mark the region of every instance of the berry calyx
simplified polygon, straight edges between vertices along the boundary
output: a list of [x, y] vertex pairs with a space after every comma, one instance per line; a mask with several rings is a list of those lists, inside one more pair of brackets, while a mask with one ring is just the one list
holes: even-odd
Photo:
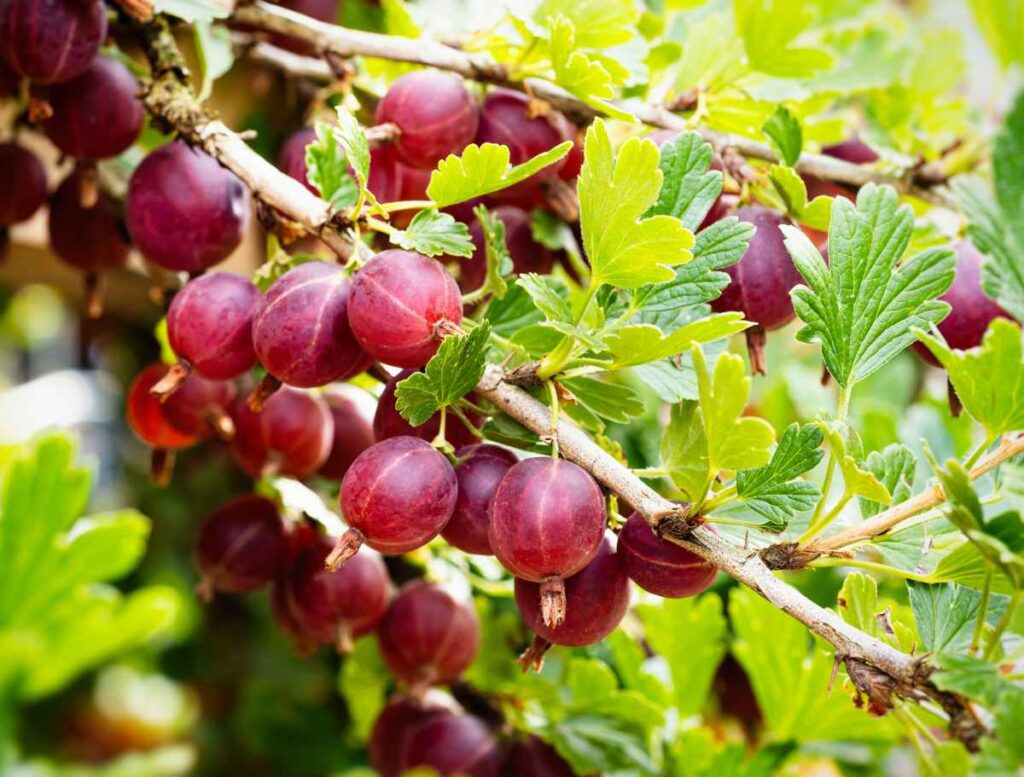
[[547, 457], [537, 457], [521, 461], [510, 468], [497, 487], [489, 510], [489, 539], [492, 552], [504, 566], [518, 578], [538, 584], [538, 601], [546, 625], [553, 629], [566, 619], [567, 601], [564, 580], [582, 570], [595, 556], [601, 546], [606, 520], [604, 502], [597, 484], [587, 472], [571, 462]]
[[401, 367], [416, 368], [424, 366], [435, 353], [448, 330], [459, 325], [462, 320], [462, 303], [457, 284], [438, 261], [410, 251], [387, 250], [380, 253], [355, 275], [348, 300], [348, 318], [355, 337], [365, 351], [378, 361]]
[[416, 694], [420, 694], [431, 685], [449, 683], [457, 679], [473, 661], [479, 647], [480, 636], [477, 615], [471, 604], [460, 601], [442, 587], [422, 580], [418, 580], [406, 585], [392, 601], [378, 628], [378, 637], [382, 655], [390, 671]]
[[492, 498], [501, 480], [518, 459], [512, 452], [494, 445], [478, 444], [457, 450], [455, 472], [458, 484], [458, 492], [452, 516], [441, 532], [442, 537], [451, 545], [467, 553], [486, 555], [490, 554], [488, 509]]
[[266, 498], [254, 495], [247, 495], [233, 499], [207, 516], [199, 527], [195, 550], [195, 559], [202, 576], [197, 592], [203, 601], [210, 601], [215, 591], [227, 593], [246, 593], [257, 589], [270, 582], [277, 573], [286, 551], [286, 545], [284, 525], [275, 504]]
[[126, 201], [126, 222], [133, 241], [148, 260], [171, 271], [198, 272], [222, 261], [240, 244], [249, 222], [251, 207], [250, 191], [233, 173], [222, 167], [211, 157], [179, 139], [152, 151], [135, 170], [129, 183]]
[[460, 153], [473, 139], [478, 127], [479, 111], [474, 100], [457, 77], [432, 70], [422, 70], [402, 75], [393, 82], [377, 107], [376, 124], [393, 123], [399, 128], [401, 134], [394, 145], [398, 154], [406, 164], [416, 167], [432, 169], [447, 155]]
[[162, 399], [164, 414], [169, 421], [180, 430], [196, 437], [208, 437], [213, 435], [230, 442], [235, 432], [234, 422], [230, 415], [229, 409], [237, 394], [235, 385], [228, 381], [210, 380], [197, 373], [191, 373], [180, 384], [173, 394]]
[[536, 636], [534, 643], [519, 660], [525, 665], [539, 669], [545, 652], [552, 644], [577, 647], [593, 644], [602, 640], [618, 626], [627, 611], [630, 597], [630, 583], [618, 555], [606, 537], [601, 543], [593, 560], [575, 575], [564, 580], [567, 605], [566, 619], [555, 629], [546, 623], [539, 603], [540, 585], [518, 578], [515, 582], [515, 599], [520, 615]]
[[330, 382], [354, 377], [369, 366], [370, 360], [353, 336], [349, 323], [348, 310], [352, 286], [342, 266], [325, 262], [308, 262], [299, 265], [278, 278], [263, 297], [254, 313], [252, 325], [252, 340], [259, 362], [278, 380], [289, 385], [308, 388], [322, 386]]
[[332, 568], [338, 568], [364, 543], [385, 554], [402, 554], [423, 546], [438, 534], [451, 517], [457, 496], [457, 482], [454, 470], [443, 454], [418, 437], [400, 436], [376, 443], [359, 455], [349, 468], [342, 482], [340, 499], [343, 515], [350, 527], [326, 562]]
[[715, 579], [717, 571], [714, 566], [689, 550], [661, 539], [656, 535], [642, 515], [635, 512], [628, 519], [619, 535], [617, 547], [617, 552], [627, 575], [642, 589], [666, 598], [680, 598], [696, 595], [708, 589]]
[[169, 482], [173, 468], [173, 451], [194, 445], [199, 437], [179, 430], [167, 416], [161, 403], [151, 392], [152, 387], [164, 377], [168, 369], [164, 364], [150, 364], [138, 374], [129, 388], [126, 398], [126, 418], [129, 425], [138, 438], [153, 449], [151, 468], [153, 480], [160, 485], [165, 485]]

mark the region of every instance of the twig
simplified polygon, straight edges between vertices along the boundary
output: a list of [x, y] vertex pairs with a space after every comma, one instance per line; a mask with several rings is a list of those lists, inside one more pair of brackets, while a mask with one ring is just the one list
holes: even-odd
[[[512, 81], [505, 67], [489, 59], [462, 51], [430, 39], [401, 37], [350, 29], [322, 22], [262, 0], [237, 8], [233, 19], [250, 26], [300, 39], [322, 54], [330, 53], [341, 57], [364, 56], [425, 65], [456, 73], [466, 78], [527, 91], [534, 97], [549, 103], [581, 123], [588, 123], [598, 114], [595, 110], [556, 85], [540, 79], [529, 78], [521, 82]], [[953, 200], [947, 189], [928, 185], [935, 181], [890, 175], [821, 154], [802, 153], [795, 166], [799, 172], [822, 179], [857, 187], [869, 182], [889, 185], [900, 191], [940, 205], [950, 206]], [[729, 148], [748, 158], [777, 162], [778, 158], [768, 144], [700, 127], [699, 132], [720, 154]], [[612, 101], [647, 125], [673, 130], [683, 130], [688, 128], [685, 120], [662, 105], [630, 101]]]
[[[847, 666], [850, 677], [876, 708], [887, 709], [892, 706], [891, 695], [913, 699], [942, 697], [953, 731], [979, 729], [957, 724], [969, 714], [969, 706], [963, 699], [938, 691], [929, 679], [931, 669], [922, 658], [907, 655], [846, 623], [836, 612], [817, 605], [773, 573], [757, 553], [734, 547], [704, 528], [695, 528], [686, 520], [686, 507], [673, 504], [645, 484], [563, 416], [555, 429], [561, 455], [588, 470], [597, 480], [643, 514], [661, 536], [701, 556], [802, 623], [833, 646]], [[241, 177], [261, 199], [334, 246], [351, 251], [349, 239], [327, 217], [328, 205], [257, 155], [237, 135], [209, 116], [195, 101], [185, 84], [180, 55], [164, 21], [159, 20], [139, 27], [141, 41], [155, 73], [146, 95], [147, 109], [176, 129], [183, 137], [202, 146]], [[491, 364], [475, 390], [533, 432], [543, 436], [552, 432], [550, 409], [523, 390], [505, 382], [502, 368]], [[976, 739], [967, 743], [970, 748], [977, 745]]]
[[333, 81], [336, 77], [331, 68], [323, 58], [303, 56], [263, 41], [254, 40], [250, 35], [234, 32], [232, 36], [232, 43], [238, 57], [243, 55], [252, 61], [269, 66], [290, 76], [320, 81]]
[[[905, 520], [940, 504], [945, 500], [945, 494], [939, 484], [932, 484], [919, 494], [868, 519], [841, 531], [816, 541], [799, 551], [806, 564], [820, 556], [829, 555], [886, 533]], [[1013, 436], [1005, 436], [997, 448], [979, 461], [969, 474], [972, 481], [987, 473], [1003, 462], [1024, 452], [1024, 434]]]

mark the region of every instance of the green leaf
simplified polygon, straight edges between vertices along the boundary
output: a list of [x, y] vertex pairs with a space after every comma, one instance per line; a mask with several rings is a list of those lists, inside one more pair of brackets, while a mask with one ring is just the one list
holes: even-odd
[[348, 163], [344, 149], [340, 144], [333, 127], [325, 123], [319, 122], [315, 125], [316, 139], [306, 146], [306, 173], [308, 181], [320, 194], [323, 199], [330, 203], [331, 209], [335, 211], [355, 205], [359, 196], [359, 183], [348, 173]]
[[663, 432], [661, 443], [661, 465], [669, 471], [672, 481], [686, 496], [691, 503], [702, 499], [708, 487], [710, 466], [708, 444], [703, 414], [697, 401], [685, 400], [671, 407], [669, 421]]
[[727, 639], [727, 625], [723, 610], [722, 600], [716, 596], [709, 595], [682, 599], [664, 599], [656, 605], [648, 604], [639, 605], [636, 610], [644, 629], [645, 640], [652, 650], [666, 660], [671, 676], [676, 708], [682, 716], [697, 714], [703, 709], [717, 668], [725, 654]]
[[516, 281], [516, 285], [522, 289], [531, 299], [538, 310], [549, 320], [572, 323], [573, 317], [566, 290], [556, 279], [534, 273], [527, 273], [519, 276]]
[[[876, 451], [871, 452], [865, 461], [866, 469], [874, 474], [877, 479], [883, 484], [891, 496], [890, 503], [899, 503], [910, 497], [916, 471], [917, 461], [912, 451], [904, 445], [893, 443], [880, 452]], [[861, 515], [866, 518], [879, 512], [890, 504], [872, 501], [860, 498]]]
[[729, 312], [716, 314], [688, 323], [667, 336], [656, 326], [650, 324], [628, 325], [607, 336], [606, 341], [614, 360], [612, 369], [642, 364], [677, 355], [687, 350], [694, 344], [702, 344], [728, 337], [744, 330], [750, 326], [750, 322], [744, 321], [741, 313]]
[[989, 46], [1004, 69], [1015, 63], [1020, 64], [1024, 63], [1024, 51], [1019, 42], [1024, 39], [1024, 8], [1015, 0], [971, 0], [968, 4], [973, 11], [975, 19]]
[[413, 18], [408, 6], [403, 0], [381, 0], [380, 5], [385, 15], [385, 27], [388, 34], [411, 38], [421, 37], [422, 31]]
[[[908, 580], [908, 593], [918, 632], [921, 636], [924, 649], [931, 652], [955, 654], [966, 653], [978, 616], [982, 593], [964, 586], [953, 584], [932, 585]], [[995, 623], [1005, 609], [1006, 600], [998, 596], [999, 602], [991, 601], [986, 611], [986, 622]]]
[[413, 426], [421, 425], [442, 408], [449, 406], [470, 392], [480, 380], [485, 369], [490, 329], [489, 324], [483, 323], [466, 336], [449, 336], [445, 338], [437, 352], [426, 365], [425, 371], [415, 373], [399, 383], [396, 390], [396, 406], [400, 414]]
[[844, 694], [822, 692], [829, 686], [833, 668], [833, 657], [809, 637], [806, 628], [750, 590], [737, 588], [729, 592], [729, 620], [735, 632], [732, 651], [748, 675], [767, 728], [775, 739], [803, 742], [889, 738], [898, 730], [890, 719], [872, 719], [856, 708]]
[[984, 427], [990, 439], [994, 440], [1005, 433], [1024, 429], [1024, 352], [1021, 328], [1007, 319], [997, 318], [991, 322], [979, 347], [966, 351], [951, 350], [940, 338], [917, 329], [915, 333], [943, 366], [967, 413]]
[[716, 299], [731, 280], [727, 274], [718, 271], [742, 259], [755, 230], [754, 225], [729, 217], [718, 221], [697, 233], [693, 260], [676, 268], [674, 280], [644, 288], [636, 292], [636, 300], [645, 314], [665, 314]]
[[693, 348], [692, 353], [697, 373], [701, 407], [704, 416], [711, 476], [721, 471], [734, 471], [758, 467], [767, 463], [771, 457], [770, 449], [775, 440], [774, 428], [762, 418], [742, 416], [749, 397], [751, 380], [745, 371], [743, 359], [738, 355], [726, 353], [718, 357], [713, 376], [709, 376], [700, 348]]
[[742, 39], [751, 67], [769, 75], [785, 78], [803, 78], [831, 67], [833, 59], [824, 49], [792, 45], [794, 41], [813, 21], [813, 5], [799, 0], [736, 0], [734, 6], [737, 32]]
[[193, 26], [196, 49], [202, 75], [201, 87], [197, 96], [198, 100], [205, 101], [210, 97], [214, 81], [229, 71], [235, 61], [230, 32], [227, 27], [215, 25], [208, 21], [196, 21]]
[[950, 306], [935, 299], [951, 285], [954, 275], [954, 255], [950, 249], [930, 249], [897, 266], [911, 237], [913, 217], [909, 206], [900, 206], [894, 189], [867, 184], [861, 189], [855, 206], [841, 197], [833, 201], [829, 240], [830, 265], [799, 229], [782, 225], [786, 246], [807, 285], [791, 290], [795, 310], [806, 325], [796, 335], [802, 342], [820, 342], [825, 363], [836, 382], [847, 388], [878, 370], [914, 341], [913, 329], [942, 321]]
[[989, 706], [994, 706], [1009, 684], [1000, 674], [998, 666], [973, 657], [948, 654], [939, 654], [930, 660], [939, 671], [933, 675], [936, 686], [940, 689], [960, 694]]
[[405, 230], [395, 230], [388, 233], [389, 241], [404, 249], [430, 256], [447, 255], [451, 256], [468, 257], [473, 254], [474, 248], [467, 225], [454, 219], [451, 215], [431, 208], [418, 211]]
[[480, 204], [473, 211], [482, 230], [484, 242], [486, 267], [485, 279], [482, 288], [498, 299], [503, 298], [508, 290], [507, 276], [511, 275], [515, 269], [507, 247], [504, 222], [498, 217], [494, 215], [484, 206]]
[[912, 626], [892, 617], [892, 607], [883, 608], [878, 600], [878, 585], [874, 579], [862, 573], [852, 573], [847, 576], [837, 598], [840, 614], [844, 620], [862, 631], [903, 651], [913, 652], [920, 643], [920, 639]]
[[[509, 337], [533, 324], [543, 321], [545, 316], [536, 306], [527, 291], [517, 283], [510, 286], [504, 298], [491, 300], [487, 307], [485, 319], [491, 326], [494, 332], [503, 337]], [[568, 290], [564, 283], [558, 279], [546, 275], [546, 282], [550, 281], [553, 287], [558, 289], [558, 293], [567, 298]]]
[[510, 153], [507, 147], [491, 143], [468, 145], [460, 155], [450, 155], [441, 161], [431, 176], [426, 192], [439, 209], [501, 190], [524, 180], [565, 156], [572, 147], [572, 141], [567, 141], [519, 165], [510, 168]]
[[604, 122], [599, 119], [588, 129], [585, 140], [585, 161], [578, 180], [581, 226], [585, 250], [592, 269], [591, 286], [607, 284], [623, 288], [634, 288], [646, 284], [669, 281], [675, 276], [670, 266], [685, 263], [692, 258], [693, 235], [678, 219], [661, 214], [643, 220], [642, 215], [656, 202], [662, 182], [658, 150], [652, 141], [630, 138], [621, 148], [617, 158], [613, 154], [610, 139]]
[[644, 404], [634, 390], [624, 385], [601, 380], [592, 377], [581, 376], [572, 378], [560, 378], [559, 383], [571, 391], [576, 402], [602, 417], [617, 423], [626, 423], [632, 418], [642, 415], [645, 410]]
[[[89, 474], [73, 465], [74, 449], [68, 438], [54, 434], [14, 450], [0, 465], [0, 663], [3, 682], [14, 684], [22, 698], [37, 698], [55, 691], [78, 674], [148, 642], [156, 635], [166, 635], [183, 605], [176, 591], [154, 586], [125, 595], [106, 584], [131, 572], [141, 560], [149, 530], [149, 520], [132, 510], [78, 518], [88, 499]], [[32, 645], [26, 653], [16, 645]]]
[[696, 232], [722, 190], [722, 173], [710, 169], [713, 153], [711, 147], [697, 131], [681, 132], [677, 138], [661, 146], [659, 166], [663, 175], [663, 183], [656, 202], [647, 215], [668, 215], [679, 219], [690, 232]]
[[872, 501], [888, 504], [893, 499], [886, 487], [873, 472], [862, 467], [854, 456], [847, 452], [847, 445], [841, 425], [832, 425], [822, 422], [817, 423], [827, 437], [832, 454], [838, 465], [844, 480], [845, 494], [862, 497]]
[[762, 129], [782, 162], [788, 167], [794, 166], [799, 158], [803, 143], [803, 132], [799, 120], [787, 109], [783, 105], [778, 105], [774, 113], [764, 125]]
[[348, 163], [355, 172], [364, 188], [369, 175], [370, 157], [370, 151], [368, 141], [364, 130], [352, 113], [340, 106], [336, 109], [338, 124], [333, 130], [338, 143], [344, 152]]
[[543, 26], [556, 16], [562, 16], [577, 29], [576, 43], [580, 48], [595, 49], [604, 49], [626, 43], [636, 35], [636, 26], [639, 16], [638, 7], [630, 0], [544, 0], [533, 14], [533, 18]]
[[783, 432], [769, 463], [762, 467], [739, 472], [736, 479], [737, 493], [749, 508], [764, 518], [771, 526], [782, 529], [794, 515], [812, 508], [820, 495], [816, 484], [794, 480], [814, 468], [824, 455], [821, 446], [824, 436], [820, 428], [812, 424], [801, 426], [794, 422]]
[[778, 199], [777, 205], [784, 209], [795, 221], [822, 231], [828, 231], [830, 224], [832, 202], [834, 198], [821, 194], [808, 203], [806, 185], [802, 177], [792, 168], [779, 165], [771, 165], [769, 176], [769, 180]]

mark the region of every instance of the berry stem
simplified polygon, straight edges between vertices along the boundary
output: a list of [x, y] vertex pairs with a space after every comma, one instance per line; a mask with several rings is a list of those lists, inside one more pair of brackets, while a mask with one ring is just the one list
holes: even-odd
[[150, 389], [150, 393], [155, 396], [162, 402], [172, 395], [184, 382], [188, 377], [191, 371], [191, 367], [187, 362], [180, 360], [169, 367], [165, 375]]
[[247, 399], [247, 403], [250, 409], [257, 413], [262, 411], [265, 403], [274, 393], [280, 389], [282, 385], [281, 381], [268, 372], [263, 378], [260, 384], [250, 395]]
[[552, 643], [538, 636], [534, 636], [532, 643], [520, 656], [517, 661], [524, 673], [532, 669], [535, 672], [539, 673], [543, 667], [545, 654], [552, 648]]

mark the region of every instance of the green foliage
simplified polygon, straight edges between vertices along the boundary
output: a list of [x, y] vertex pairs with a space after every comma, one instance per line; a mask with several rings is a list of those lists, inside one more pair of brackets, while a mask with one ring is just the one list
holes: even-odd
[[439, 209], [495, 192], [521, 182], [565, 156], [572, 147], [572, 142], [564, 142], [518, 166], [510, 166], [510, 153], [507, 147], [491, 143], [468, 145], [460, 155], [451, 155], [440, 161], [438, 168], [432, 173], [426, 193]]
[[315, 127], [316, 139], [307, 145], [305, 161], [308, 181], [330, 205], [333, 210], [338, 210], [355, 205], [359, 196], [359, 184], [348, 172], [348, 160], [343, 146], [339, 140], [338, 135], [330, 125], [319, 123]]
[[666, 215], [642, 216], [658, 199], [662, 181], [657, 147], [649, 140], [629, 139], [615, 156], [605, 124], [599, 119], [587, 131], [585, 142], [585, 161], [579, 179], [580, 218], [585, 250], [592, 270], [591, 287], [607, 284], [627, 289], [673, 279], [672, 265], [683, 264], [692, 258], [693, 235], [677, 219]]
[[484, 323], [465, 336], [449, 336], [445, 338], [437, 352], [426, 365], [425, 371], [415, 373], [399, 383], [396, 390], [396, 406], [399, 412], [410, 424], [417, 426], [425, 422], [436, 412], [451, 405], [471, 391], [479, 381], [485, 369], [490, 327]]
[[1001, 318], [992, 321], [979, 348], [966, 351], [953, 351], [938, 337], [919, 330], [914, 331], [945, 369], [966, 411], [984, 427], [990, 441], [1005, 433], [1024, 429], [1024, 351], [1020, 326]]
[[783, 529], [792, 517], [813, 507], [820, 494], [817, 486], [812, 483], [796, 479], [816, 466], [824, 454], [820, 448], [824, 438], [822, 430], [814, 425], [801, 426], [795, 422], [784, 431], [768, 464], [758, 468], [739, 472], [736, 481], [738, 495], [748, 507], [763, 518], [770, 527], [777, 530]]
[[795, 165], [800, 156], [803, 143], [803, 133], [799, 120], [787, 109], [780, 104], [762, 129], [778, 155], [781, 162], [788, 167]]
[[459, 257], [468, 257], [472, 255], [474, 247], [469, 234], [469, 229], [464, 223], [456, 221], [452, 215], [431, 208], [418, 211], [405, 230], [388, 230], [389, 240], [404, 249], [417, 252], [427, 256], [445, 255]]
[[911, 237], [912, 215], [909, 206], [900, 206], [894, 189], [867, 184], [858, 194], [856, 207], [841, 197], [833, 202], [829, 241], [829, 265], [801, 231], [783, 225], [787, 247], [806, 284], [791, 291], [795, 310], [805, 325], [796, 336], [804, 342], [820, 342], [825, 365], [839, 384], [847, 388], [877, 371], [913, 341], [912, 329], [941, 321], [949, 311], [948, 305], [935, 299], [951, 285], [954, 275], [954, 256], [950, 249], [929, 249], [899, 264]]
[[669, 215], [679, 219], [692, 233], [697, 230], [722, 190], [722, 173], [710, 170], [713, 155], [711, 147], [698, 133], [690, 131], [680, 133], [677, 138], [661, 146], [659, 166], [663, 176], [663, 181], [657, 200], [647, 215]]
[[0, 689], [4, 704], [49, 695], [92, 667], [146, 645], [156, 637], [166, 635], [182, 606], [176, 591], [155, 585], [124, 595], [110, 584], [128, 574], [141, 561], [149, 531], [148, 519], [131, 510], [80, 517], [89, 496], [89, 472], [74, 465], [74, 445], [65, 437], [55, 434], [10, 452], [0, 464], [0, 568], [4, 580], [0, 590]]

